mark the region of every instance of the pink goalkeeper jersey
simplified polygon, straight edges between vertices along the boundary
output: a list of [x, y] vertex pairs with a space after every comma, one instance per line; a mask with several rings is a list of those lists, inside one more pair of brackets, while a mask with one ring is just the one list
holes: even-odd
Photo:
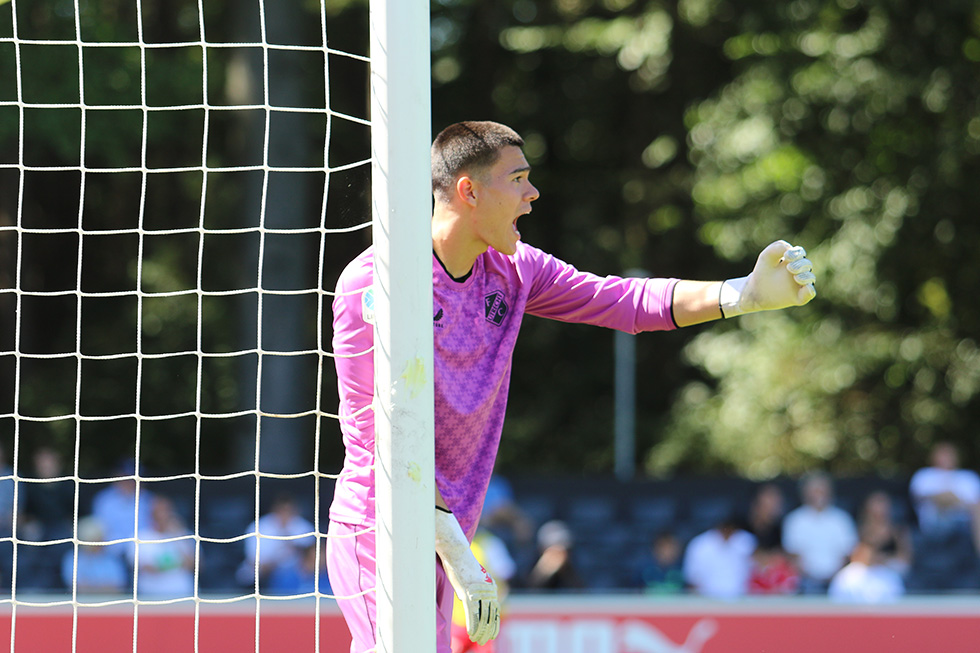
[[[602, 277], [582, 272], [542, 251], [519, 241], [516, 254], [508, 257], [490, 249], [478, 258], [470, 275], [462, 284], [451, 279], [433, 255], [433, 295], [435, 423], [435, 479], [442, 496], [471, 540], [476, 530], [502, 432], [513, 352], [524, 313], [563, 321], [597, 325], [634, 333], [677, 328], [671, 314], [671, 297], [676, 280]], [[333, 345], [340, 397], [340, 423], [346, 450], [345, 466], [336, 484], [330, 519], [356, 526], [374, 523], [374, 453], [373, 378], [371, 296], [364, 293], [373, 283], [373, 249], [368, 249], [348, 265], [339, 280], [333, 306]]]

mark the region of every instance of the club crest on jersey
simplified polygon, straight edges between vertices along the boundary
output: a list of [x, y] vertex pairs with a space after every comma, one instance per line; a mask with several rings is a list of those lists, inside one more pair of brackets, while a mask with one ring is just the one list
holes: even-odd
[[362, 307], [362, 319], [369, 324], [375, 324], [374, 299], [373, 288], [368, 288], [362, 295], [362, 299], [361, 303]]
[[504, 299], [504, 294], [498, 290], [485, 296], [485, 314], [486, 320], [496, 326], [500, 326], [508, 311], [508, 307]]
[[438, 308], [436, 312], [433, 317], [433, 326], [436, 328], [444, 328], [444, 324], [442, 322], [444, 316], [444, 312], [442, 308]]

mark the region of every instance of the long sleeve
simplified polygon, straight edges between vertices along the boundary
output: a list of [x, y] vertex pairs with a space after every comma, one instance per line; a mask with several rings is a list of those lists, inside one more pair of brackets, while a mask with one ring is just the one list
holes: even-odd
[[604, 277], [582, 271], [552, 256], [527, 246], [518, 255], [531, 261], [533, 265], [519, 265], [524, 270], [534, 270], [525, 311], [533, 315], [568, 322], [583, 323], [616, 329], [630, 333], [675, 329], [676, 325], [671, 314], [671, 298], [676, 279], [650, 279], [609, 276]]

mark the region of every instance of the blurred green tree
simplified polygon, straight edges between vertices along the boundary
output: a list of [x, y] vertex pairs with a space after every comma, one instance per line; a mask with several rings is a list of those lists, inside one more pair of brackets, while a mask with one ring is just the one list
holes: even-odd
[[[734, 473], [760, 478], [821, 466], [840, 473], [906, 473], [922, 463], [927, 445], [941, 436], [959, 442], [970, 465], [980, 464], [972, 429], [980, 411], [977, 295], [980, 271], [972, 256], [980, 199], [974, 191], [980, 148], [980, 10], [974, 1], [956, 0], [928, 6], [906, 0], [794, 0], [788, 3], [714, 0], [437, 0], [432, 3], [433, 130], [462, 119], [496, 119], [522, 132], [542, 197], [520, 226], [525, 239], [582, 268], [608, 275], [639, 267], [655, 275], [714, 279], [747, 274], [764, 244], [781, 237], [806, 246], [819, 271], [819, 297], [804, 309], [638, 338], [638, 452], [649, 474]], [[0, 39], [0, 160], [48, 170], [0, 168], [0, 224], [20, 223], [32, 233], [0, 232], [0, 288], [36, 291], [15, 317], [13, 292], [0, 292], [0, 351], [12, 352], [18, 318], [22, 352], [74, 352], [77, 324], [82, 352], [105, 359], [85, 361], [93, 384], [76, 398], [74, 360], [23, 360], [20, 411], [41, 416], [65, 415], [77, 401], [92, 416], [136, 410], [135, 362], [119, 353], [195, 350], [197, 257], [204, 246], [203, 287], [227, 292], [256, 267], [255, 243], [233, 230], [254, 223], [261, 182], [254, 172], [141, 174], [140, 168], [256, 165], [257, 116], [211, 110], [206, 149], [202, 147], [205, 113], [198, 104], [233, 105], [255, 90], [250, 48], [200, 47], [198, 3], [170, 0], [145, 9], [141, 37], [148, 43], [194, 43], [174, 48], [132, 48], [141, 31], [132, 2], [71, 3], [40, 0], [17, 6], [20, 39], [71, 41], [64, 45], [22, 45]], [[504, 472], [612, 471], [612, 333], [528, 318], [518, 349], [500, 467]], [[192, 356], [147, 360], [140, 397], [147, 415], [192, 407], [199, 392], [204, 412], [232, 411], [254, 396], [254, 382], [227, 357], [206, 358], [206, 383], [199, 389], [183, 385], [199, 362]], [[362, 62], [330, 56], [283, 58], [269, 91], [290, 102], [322, 99], [326, 63], [334, 110], [366, 116], [367, 74]], [[306, 176], [293, 191], [281, 186], [286, 224], [315, 224], [326, 194], [326, 226], [349, 227], [369, 215], [367, 170]], [[204, 300], [201, 342], [208, 352], [231, 352], [255, 341], [254, 299], [213, 296]], [[208, 0], [202, 17], [210, 44], [257, 41], [256, 22], [233, 0]], [[179, 420], [155, 425], [143, 444], [146, 456], [172, 468], [193, 465], [193, 428]], [[330, 47], [367, 53], [366, 0], [327, 2]], [[202, 465], [217, 470], [229, 465], [228, 449], [247, 426], [228, 420], [204, 420]], [[86, 425], [102, 439], [85, 453], [87, 466], [104, 466], [115, 452], [132, 448], [133, 422], [118, 420]], [[327, 238], [321, 279], [326, 288], [369, 237], [364, 231]], [[278, 42], [318, 42], [317, 3], [302, 3], [292, 20], [269, 26]], [[333, 121], [330, 165], [363, 157], [368, 148], [363, 128]], [[297, 266], [296, 276], [318, 275], [315, 261], [287, 256], [312, 244], [282, 241], [273, 257]], [[15, 356], [0, 356], [2, 413], [12, 412]], [[299, 308], [308, 326], [291, 331], [295, 343], [329, 338], [329, 318], [318, 335], [308, 306]], [[326, 438], [320, 466], [335, 471], [341, 456], [339, 438]], [[70, 443], [71, 419], [29, 427]], [[315, 152], [283, 146], [269, 152], [284, 161], [310, 161]], [[323, 411], [333, 412], [332, 367], [323, 359]], [[275, 123], [294, 134], [322, 138], [322, 125]], [[0, 9], [0, 37], [14, 32], [9, 3]], [[185, 103], [183, 111], [119, 109], [145, 102], [149, 108]], [[77, 47], [76, 28], [84, 40], [119, 44], [111, 47]], [[190, 293], [134, 300], [136, 291]], [[209, 236], [199, 241], [202, 194]], [[18, 113], [17, 98], [45, 106]], [[289, 75], [309, 97], [290, 96]], [[74, 291], [91, 293], [79, 307]], [[139, 224], [145, 234], [121, 233]]]
[[[746, 274], [760, 249], [778, 236], [807, 246], [820, 273], [820, 297], [806, 309], [640, 339], [639, 445], [648, 473], [730, 472], [763, 478], [822, 465], [840, 473], [907, 472], [923, 462], [927, 445], [941, 436], [959, 441], [973, 464], [979, 459], [970, 428], [978, 413], [977, 313], [971, 300], [980, 273], [970, 258], [978, 199], [969, 182], [977, 176], [980, 12], [973, 1], [922, 7], [920, 3], [804, 0], [782, 3], [681, 0], [677, 3], [624, 0], [484, 3], [459, 1], [437, 3], [433, 29], [436, 126], [461, 118], [487, 116], [509, 122], [524, 133], [542, 197], [522, 227], [525, 238], [586, 269], [609, 274], [640, 266], [654, 273], [707, 279]], [[516, 356], [513, 400], [501, 460], [504, 468], [609, 471], [612, 391], [608, 337], [589, 329], [529, 322]], [[549, 380], [521, 369], [555, 370]]]
[[710, 98], [691, 106], [686, 115], [696, 180], [692, 190], [701, 237], [725, 258], [745, 258], [775, 234], [788, 234], [807, 246], [820, 275], [818, 300], [802, 311], [748, 319], [700, 334], [684, 352], [687, 359], [707, 372], [707, 379], [686, 386], [674, 406], [664, 441], [648, 453], [648, 469], [664, 472], [683, 462], [716, 458], [745, 475], [764, 477], [824, 465], [839, 473], [908, 472], [924, 462], [929, 444], [942, 437], [957, 440], [974, 466], [980, 453], [972, 436], [979, 409], [980, 363], [975, 340], [980, 318], [973, 301], [980, 271], [972, 260], [980, 202], [970, 183], [980, 175], [980, 123], [978, 119], [980, 8], [976, 3], [833, 2], [751, 3], [730, 20], [716, 8], [706, 20], [730, 26], [721, 50], [732, 60], [736, 75]]

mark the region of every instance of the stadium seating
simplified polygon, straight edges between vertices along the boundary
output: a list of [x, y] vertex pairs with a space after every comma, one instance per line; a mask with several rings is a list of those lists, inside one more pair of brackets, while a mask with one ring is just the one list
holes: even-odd
[[[658, 533], [670, 530], [685, 543], [726, 515], [746, 509], [758, 484], [744, 479], [688, 477], [623, 483], [608, 477], [510, 477], [516, 502], [536, 526], [551, 519], [563, 519], [575, 534], [574, 560], [590, 591], [635, 591], [636, 568]], [[914, 562], [906, 582], [910, 593], [980, 592], [980, 564], [970, 539], [928, 536], [915, 529], [914, 516], [907, 498], [907, 478], [855, 478], [836, 480], [837, 504], [853, 513], [871, 491], [885, 489], [894, 499], [895, 518], [914, 527]], [[203, 484], [200, 495], [200, 533], [204, 537], [229, 538], [241, 535], [254, 517], [254, 480], [245, 480], [240, 483]], [[201, 592], [226, 592], [234, 589], [234, 572], [244, 556], [241, 542], [221, 543], [202, 543]], [[314, 516], [309, 479], [279, 482], [274, 491], [263, 488], [263, 498], [269, 501], [282, 489], [307, 500], [301, 502], [304, 516], [312, 521]], [[195, 496], [193, 484], [158, 484], [153, 488], [174, 498], [183, 516], [193, 515]], [[521, 544], [507, 539], [521, 574], [526, 573], [538, 554], [534, 542]], [[320, 496], [320, 526], [325, 533], [333, 482], [325, 480]], [[797, 506], [797, 485], [794, 479], [778, 479], [788, 501], [787, 510]], [[83, 514], [92, 492], [80, 498]], [[513, 585], [520, 591], [520, 578]]]

